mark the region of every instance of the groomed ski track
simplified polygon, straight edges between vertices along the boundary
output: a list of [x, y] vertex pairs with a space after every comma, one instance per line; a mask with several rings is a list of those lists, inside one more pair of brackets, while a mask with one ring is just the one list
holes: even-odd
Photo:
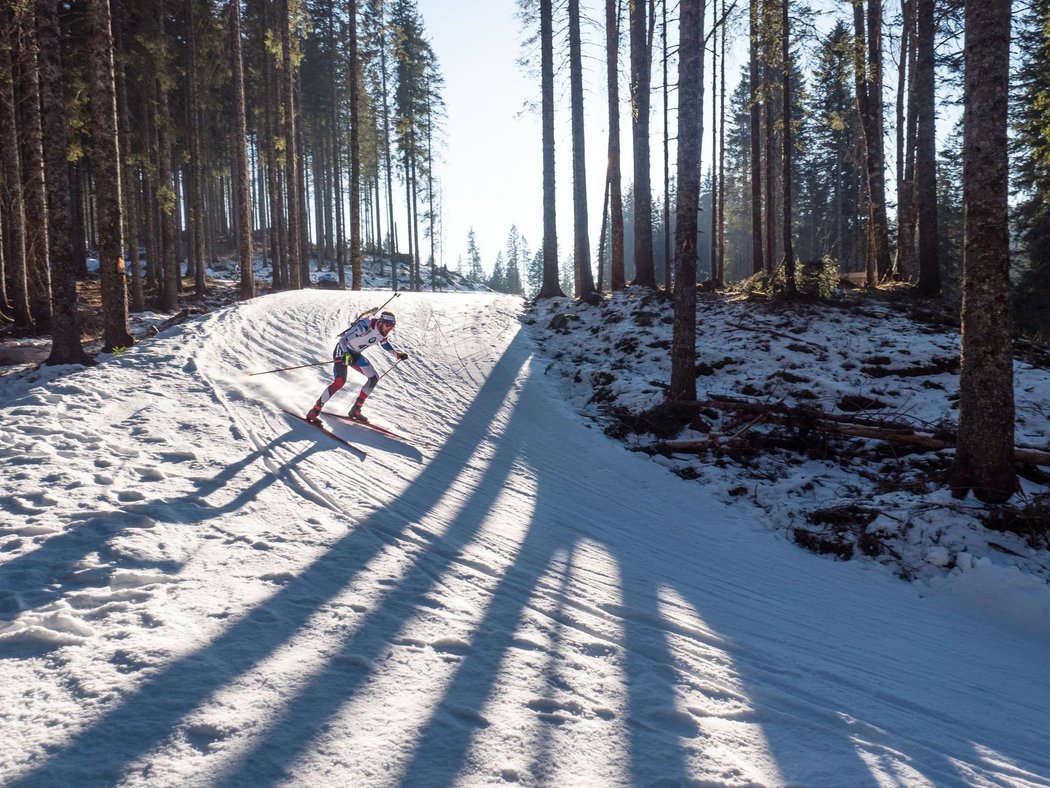
[[[626, 451], [572, 411], [521, 323], [521, 300], [498, 296], [406, 293], [398, 299], [394, 344], [412, 356], [384, 379], [367, 406], [371, 415], [394, 431], [432, 444], [424, 449], [330, 422], [329, 427], [369, 452], [364, 462], [280, 410], [305, 411], [330, 379], [328, 366], [249, 378], [244, 372], [324, 359], [337, 332], [385, 294], [304, 291], [267, 296], [190, 322], [96, 369], [50, 384], [10, 411], [6, 433], [29, 442], [50, 441], [87, 475], [95, 456], [118, 455], [110, 486], [137, 493], [99, 503], [75, 486], [53, 513], [57, 544], [37, 548], [62, 567], [87, 554], [84, 527], [98, 528], [91, 551], [142, 526], [168, 540], [149, 557], [149, 581], [112, 613], [114, 583], [79, 601], [93, 634], [47, 655], [27, 652], [0, 667], [0, 701], [22, 709], [3, 718], [0, 733], [19, 736], [0, 762], [0, 783], [14, 785], [672, 786], [677, 785], [923, 786], [964, 785], [1050, 786], [1048, 632], [1029, 632], [863, 565], [819, 558], [777, 538], [743, 505], [729, 506], [699, 483], [681, 480], [650, 458]], [[328, 407], [345, 413], [361, 381], [354, 376]], [[46, 572], [27, 559], [30, 581], [47, 598]], [[115, 670], [118, 653], [143, 655], [141, 669]], [[108, 558], [109, 574], [135, 567], [119, 549]], [[44, 427], [31, 416], [34, 397], [52, 408]], [[17, 692], [19, 680], [49, 689], [28, 700]], [[380, 370], [393, 359], [371, 350]]]

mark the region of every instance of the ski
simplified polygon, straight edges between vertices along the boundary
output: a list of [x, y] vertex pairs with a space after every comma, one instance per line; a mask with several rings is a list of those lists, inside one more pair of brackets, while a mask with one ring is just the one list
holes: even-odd
[[338, 442], [362, 459], [367, 458], [367, 453], [362, 449], [336, 434], [323, 424], [309, 421], [304, 417], [286, 409], [282, 408], [283, 412], [307, 424], [316, 428], [334, 440]]
[[[323, 413], [323, 415], [346, 424], [357, 426], [368, 429], [391, 438], [412, 445], [413, 441], [384, 427], [370, 423], [358, 421], [345, 416], [334, 414]], [[429, 444], [421, 444], [426, 446]]]

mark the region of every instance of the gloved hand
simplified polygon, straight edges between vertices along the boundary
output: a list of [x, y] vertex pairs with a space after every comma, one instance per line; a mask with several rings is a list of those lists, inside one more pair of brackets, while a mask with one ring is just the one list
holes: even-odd
[[408, 352], [400, 351], [396, 353], [396, 358], [400, 361], [407, 360], [409, 356]]

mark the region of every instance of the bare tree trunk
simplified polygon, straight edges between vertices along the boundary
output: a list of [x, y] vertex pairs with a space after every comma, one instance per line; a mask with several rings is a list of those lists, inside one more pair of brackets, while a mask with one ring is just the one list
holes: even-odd
[[574, 261], [575, 265], [576, 297], [580, 298], [592, 295], [595, 290], [591, 265], [591, 254], [589, 238], [585, 150], [582, 63], [579, 0], [568, 0], [569, 29], [572, 148], [574, 226]]
[[417, 145], [415, 132], [413, 129], [412, 134], [411, 173], [411, 211], [410, 220], [412, 224], [413, 231], [412, 235], [414, 243], [414, 262], [412, 267], [413, 275], [413, 290], [420, 291], [422, 286], [421, 274], [420, 233], [418, 213], [418, 180], [417, 157]]
[[545, 299], [564, 295], [559, 284], [555, 197], [556, 193], [554, 143], [554, 78], [553, 55], [553, 17], [552, 0], [540, 0], [541, 51], [542, 115], [543, 195], [543, 281], [537, 299]]
[[203, 297], [206, 291], [204, 249], [204, 237], [205, 231], [200, 139], [199, 102], [196, 32], [195, 0], [185, 0], [187, 66], [187, 132], [189, 152], [188, 171], [188, 216], [192, 229], [190, 235], [192, 240], [190, 257], [194, 273], [195, 291], [198, 298]]
[[[888, 238], [888, 225], [886, 213], [884, 163], [882, 155], [882, 110], [880, 53], [873, 55], [870, 47], [865, 52], [865, 23], [862, 0], [854, 0], [856, 98], [863, 132], [869, 200], [869, 252], [867, 266], [867, 285], [873, 288], [882, 274], [890, 269]], [[876, 21], [869, 12], [869, 35], [878, 36], [880, 41], [881, 13]], [[879, 0], [869, 0], [869, 4], [876, 4], [880, 9]]]
[[125, 17], [123, 0], [119, 0], [113, 7], [113, 23], [115, 44], [117, 52], [116, 69], [116, 80], [118, 111], [118, 142], [123, 160], [121, 168], [123, 209], [131, 275], [130, 311], [139, 312], [146, 310], [140, 255], [140, 217], [138, 208], [137, 167], [130, 163], [130, 112], [128, 103], [126, 69], [124, 63], [124, 21]]
[[762, 103], [759, 96], [760, 82], [759, 72], [760, 64], [758, 53], [760, 29], [759, 20], [759, 0], [750, 0], [749, 9], [749, 96], [750, 100], [749, 115], [750, 170], [752, 269], [753, 274], [762, 273], [765, 269], [763, 234], [762, 200], [763, 186], [762, 172], [761, 123]]
[[154, 81], [158, 97], [157, 124], [158, 146], [158, 178], [155, 187], [159, 212], [162, 267], [162, 280], [160, 306], [161, 311], [173, 311], [177, 308], [178, 296], [181, 284], [181, 271], [176, 248], [177, 236], [175, 213], [175, 193], [173, 187], [172, 156], [168, 91], [159, 79]]
[[[718, 136], [717, 131], [713, 131], [711, 137], [711, 205], [709, 226], [710, 230], [710, 278], [713, 284], [718, 287], [717, 279], [718, 261], [717, 255], [718, 249], [715, 240], [717, 235], [718, 203], [717, 181], [718, 177], [717, 165], [718, 157]], [[711, 45], [712, 49], [711, 92], [711, 110], [712, 126], [716, 127], [717, 122], [718, 100], [717, 79], [718, 75], [718, 25], [716, 17], [718, 7], [712, 6], [712, 18]]]
[[349, 0], [348, 12], [349, 20], [350, 73], [349, 77], [350, 87], [349, 99], [350, 103], [350, 182], [349, 186], [350, 206], [350, 255], [353, 289], [360, 290], [362, 286], [362, 263], [360, 230], [361, 226], [360, 213], [361, 172], [359, 123], [360, 113], [360, 98], [359, 91], [360, 67], [357, 34], [357, 0]]
[[724, 287], [725, 283], [725, 204], [726, 200], [725, 177], [725, 141], [726, 119], [726, 46], [728, 18], [726, 4], [726, 0], [722, 0], [721, 24], [722, 25], [720, 71], [719, 137], [718, 180], [719, 204], [718, 215], [718, 232], [717, 239], [719, 264], [715, 282], [718, 287]]
[[37, 0], [35, 5], [37, 39], [39, 46], [40, 83], [48, 206], [48, 232], [52, 273], [51, 294], [52, 324], [52, 346], [46, 364], [93, 364], [80, 343], [81, 325], [77, 308], [76, 263], [72, 242], [73, 235], [66, 136], [65, 95], [62, 68], [61, 33], [56, 0]]
[[761, 50], [762, 58], [762, 84], [764, 120], [764, 171], [762, 180], [764, 189], [764, 212], [763, 237], [765, 244], [763, 256], [768, 273], [772, 273], [774, 267], [775, 251], [775, 211], [776, 193], [774, 179], [774, 124], [773, 75], [774, 67], [772, 53], [773, 48], [771, 28], [771, 8], [772, 0], [762, 0]]
[[26, 226], [26, 277], [29, 306], [34, 328], [40, 332], [48, 332], [51, 326], [51, 280], [48, 260], [49, 250], [47, 226], [46, 188], [44, 166], [43, 133], [40, 112], [40, 93], [37, 43], [30, 13], [27, 9], [19, 23], [20, 62], [22, 81], [19, 129], [21, 133], [23, 189]]
[[936, 166], [935, 91], [935, 33], [934, 0], [917, 0], [917, 56], [915, 76], [917, 128], [915, 170], [915, 195], [917, 219], [919, 280], [917, 287], [922, 296], [933, 297], [939, 295], [941, 286], [939, 265]]
[[[288, 288], [287, 263], [287, 238], [285, 233], [284, 212], [280, 182], [280, 163], [276, 140], [280, 136], [278, 110], [280, 93], [278, 85], [280, 67], [276, 56], [268, 47], [263, 56], [263, 80], [267, 98], [263, 106], [265, 130], [263, 136], [264, 161], [266, 170], [268, 227], [271, 241], [272, 285], [274, 289]], [[274, 3], [263, 0], [261, 12], [266, 37], [275, 35]]]
[[604, 282], [604, 262], [607, 256], [608, 240], [609, 198], [610, 186], [607, 173], [606, 183], [603, 192], [602, 225], [600, 229], [597, 259], [597, 264], [596, 289], [599, 293], [603, 292]]
[[238, 256], [240, 272], [240, 283], [239, 294], [241, 299], [253, 298], [256, 293], [253, 266], [252, 208], [249, 191], [250, 174], [247, 141], [247, 117], [243, 61], [243, 48], [241, 34], [241, 15], [240, 0], [229, 0], [229, 6], [231, 51], [236, 121], [235, 159], [234, 164], [236, 189]]
[[651, 28], [647, 34], [647, 22], [643, 0], [630, 0], [630, 15], [632, 130], [634, 185], [634, 251], [635, 275], [634, 284], [651, 288], [656, 288], [653, 249], [652, 207], [649, 130], [651, 75]]
[[894, 277], [905, 282], [910, 279], [914, 265], [914, 200], [915, 92], [915, 0], [903, 0], [902, 7], [903, 20], [897, 102], [897, 195], [898, 203], [896, 260], [894, 266]]
[[606, 0], [606, 31], [608, 110], [609, 120], [608, 165], [611, 246], [610, 251], [610, 287], [614, 292], [623, 289], [626, 285], [624, 254], [624, 222], [622, 190], [620, 145], [618, 56], [619, 52], [621, 0]]
[[1008, 113], [1011, 0], [983, 0], [965, 4], [965, 34], [964, 141], [963, 160], [964, 256], [958, 444], [949, 477], [952, 495], [962, 498], [971, 490], [982, 503], [1004, 503], [1019, 488], [1014, 463], [1014, 427], [1013, 368], [1009, 316]]
[[697, 248], [701, 150], [703, 129], [703, 76], [704, 66], [703, 23], [705, 8], [704, 0], [681, 0], [680, 9], [678, 146], [677, 159], [678, 186], [676, 212], [676, 286], [674, 290], [674, 318], [671, 357], [671, 377], [667, 400], [675, 402], [696, 401], [696, 287], [698, 252]]
[[135, 343], [128, 329], [128, 309], [126, 280], [123, 253], [124, 244], [121, 190], [121, 165], [118, 141], [112, 34], [109, 0], [88, 0], [92, 23], [92, 151], [96, 177], [96, 197], [100, 237], [99, 260], [103, 316], [103, 352], [109, 352]]
[[295, 87], [296, 79], [292, 53], [293, 38], [291, 28], [293, 21], [291, 16], [289, 0], [282, 0], [280, 6], [282, 13], [279, 20], [282, 49], [282, 104], [284, 111], [283, 133], [285, 142], [285, 192], [287, 200], [287, 220], [289, 289], [301, 289], [303, 285], [303, 269], [300, 204], [300, 158], [297, 144]]
[[[383, 121], [383, 139], [386, 176], [388, 209], [389, 239], [388, 243], [391, 265], [391, 290], [398, 291], [398, 270], [395, 258], [397, 248], [394, 212], [393, 183], [393, 169], [391, 151], [389, 96], [387, 80], [387, 57], [385, 37], [380, 46], [381, 82]], [[379, 23], [382, 28], [385, 23], [381, 18]]]
[[793, 146], [791, 104], [791, 72], [789, 0], [781, 0], [782, 6], [781, 34], [783, 95], [783, 173], [782, 177], [783, 193], [783, 239], [786, 288], [789, 295], [797, 295], [796, 270], [793, 246], [792, 150]]
[[0, 7], [0, 128], [3, 134], [0, 144], [0, 154], [4, 172], [3, 182], [4, 190], [0, 197], [0, 206], [5, 212], [10, 235], [9, 244], [10, 256], [7, 262], [7, 272], [11, 285], [8, 294], [16, 329], [29, 331], [33, 323], [29, 304], [26, 268], [26, 220], [22, 181], [21, 153], [19, 143], [20, 135], [14, 86], [14, 65], [16, 61], [16, 25], [13, 7]]
[[670, 175], [669, 152], [670, 144], [668, 62], [669, 56], [667, 40], [667, 0], [661, 0], [662, 27], [662, 88], [663, 130], [663, 187], [662, 228], [664, 259], [664, 281], [667, 292], [671, 292], [673, 280], [672, 269], [672, 246], [670, 212]]

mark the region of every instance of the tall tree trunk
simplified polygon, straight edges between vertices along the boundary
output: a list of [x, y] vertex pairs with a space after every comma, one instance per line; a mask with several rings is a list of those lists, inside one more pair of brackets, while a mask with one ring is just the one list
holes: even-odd
[[86, 168], [82, 159], [80, 161], [70, 164], [71, 204], [73, 215], [73, 232], [72, 241], [76, 262], [78, 279], [86, 278], [88, 274], [87, 263], [87, 240], [85, 222], [85, 209], [84, 204], [87, 191], [84, 184], [86, 179], [85, 174]]
[[678, 182], [676, 212], [676, 285], [674, 289], [674, 318], [671, 357], [671, 378], [667, 396], [670, 401], [687, 402], [696, 401], [696, 287], [698, 252], [697, 248], [701, 150], [703, 129], [703, 72], [704, 68], [703, 23], [705, 8], [704, 0], [681, 0], [680, 9], [678, 144], [677, 159]]
[[7, 296], [6, 273], [6, 260], [4, 230], [5, 220], [3, 215], [2, 208], [0, 208], [0, 324], [11, 323], [15, 320], [11, 316], [11, 306]]
[[719, 129], [718, 190], [719, 194], [718, 229], [718, 235], [717, 239], [719, 267], [715, 281], [718, 287], [723, 287], [725, 283], [725, 205], [726, 201], [725, 174], [725, 158], [726, 110], [726, 55], [728, 14], [726, 6], [726, 0], [722, 0], [721, 22], [722, 32], [721, 41], [720, 80]]
[[28, 9], [22, 16], [19, 25], [21, 79], [22, 87], [19, 126], [21, 132], [23, 188], [26, 224], [26, 277], [29, 305], [34, 327], [39, 332], [49, 332], [51, 324], [51, 297], [45, 178], [42, 122], [40, 112], [40, 89], [37, 45], [32, 17]]
[[1003, 503], [1019, 488], [1013, 460], [1014, 428], [1013, 368], [1009, 318], [1008, 121], [1011, 0], [969, 0], [965, 5], [965, 50], [963, 185], [964, 223], [964, 262], [958, 443], [949, 478], [953, 496], [964, 497], [970, 489], [983, 503]]
[[121, 190], [121, 163], [118, 141], [113, 46], [109, 0], [89, 0], [92, 34], [92, 151], [96, 177], [96, 198], [100, 238], [99, 259], [103, 316], [103, 352], [111, 352], [117, 348], [130, 346], [135, 342], [128, 329], [128, 302], [123, 251], [124, 247]]
[[125, 66], [126, 52], [124, 31], [126, 14], [123, 0], [119, 0], [112, 6], [113, 16], [113, 29], [116, 52], [116, 79], [118, 114], [118, 142], [123, 160], [121, 168], [123, 211], [131, 274], [130, 311], [140, 312], [145, 310], [145, 303], [140, 255], [140, 217], [138, 209], [137, 167], [131, 163], [131, 136], [130, 111], [128, 103], [126, 70]]
[[761, 127], [762, 105], [759, 94], [760, 87], [759, 34], [759, 0], [750, 0], [749, 9], [749, 129], [750, 171], [752, 274], [762, 273], [765, 269], [763, 234], [762, 199], [763, 188], [762, 169]]
[[350, 255], [353, 289], [360, 290], [362, 286], [361, 224], [360, 211], [361, 174], [360, 145], [360, 63], [357, 36], [357, 0], [349, 0], [349, 25], [350, 91], [349, 95], [350, 107], [350, 181], [349, 185], [350, 207]]
[[764, 249], [763, 256], [768, 273], [773, 273], [775, 254], [775, 236], [776, 192], [774, 178], [774, 155], [775, 141], [774, 118], [775, 104], [773, 95], [774, 85], [774, 66], [771, 16], [773, 0], [762, 0], [761, 25], [761, 43], [764, 143], [763, 175], [762, 180], [764, 195], [763, 230]]
[[52, 347], [46, 364], [93, 364], [81, 345], [81, 326], [77, 307], [76, 262], [72, 242], [73, 234], [66, 135], [67, 131], [64, 84], [62, 70], [61, 34], [56, 0], [37, 0], [35, 4], [37, 41], [39, 45], [40, 86], [45, 156], [45, 178], [48, 201], [48, 230], [51, 264]]
[[[865, 46], [865, 21], [862, 0], [854, 0], [856, 98], [863, 131], [869, 200], [869, 221], [868, 225], [869, 251], [867, 267], [867, 286], [874, 287], [882, 273], [889, 271], [890, 264], [885, 196], [885, 183], [881, 124], [882, 107], [881, 82], [880, 53], [873, 55], [870, 47]], [[881, 13], [876, 21], [869, 13], [869, 35], [878, 37], [880, 41]], [[880, 0], [869, 0], [869, 4], [878, 4]]]
[[[718, 202], [717, 182], [718, 174], [717, 168], [718, 154], [718, 132], [713, 131], [711, 137], [711, 195], [709, 225], [710, 231], [710, 281], [718, 288], [717, 276], [718, 264], [717, 254], [718, 250], [715, 240], [717, 234]], [[718, 69], [718, 23], [716, 18], [717, 8], [714, 4], [717, 0], [713, 0], [712, 13], [711, 48], [712, 57], [711, 84], [711, 109], [712, 127], [716, 126], [718, 99], [717, 81]]]
[[204, 250], [205, 225], [202, 174], [202, 157], [200, 141], [201, 131], [200, 126], [199, 87], [195, 0], [185, 0], [186, 26], [187, 82], [187, 132], [189, 153], [187, 186], [189, 193], [187, 201], [189, 210], [188, 216], [192, 229], [190, 235], [192, 242], [190, 253], [194, 273], [195, 291], [198, 298], [203, 297], [206, 291]]
[[240, 0], [229, 0], [231, 59], [234, 87], [234, 110], [236, 122], [236, 131], [234, 169], [236, 189], [238, 256], [240, 275], [239, 295], [242, 300], [255, 297], [255, 284], [253, 266], [252, 208], [249, 191], [249, 180], [250, 176], [247, 140], [247, 117], [241, 31], [241, 13]]
[[181, 286], [181, 266], [177, 252], [177, 233], [175, 211], [175, 195], [172, 165], [171, 121], [167, 89], [159, 79], [154, 81], [158, 102], [156, 123], [157, 135], [158, 177], [155, 186], [160, 228], [162, 285], [160, 289], [160, 311], [172, 312], [177, 308], [178, 296]]
[[626, 285], [624, 254], [624, 220], [621, 171], [618, 55], [619, 53], [621, 0], [606, 0], [606, 26], [607, 76], [609, 133], [608, 146], [608, 173], [610, 212], [610, 287], [614, 292], [623, 289]]
[[653, 249], [652, 209], [649, 130], [651, 71], [651, 44], [647, 30], [646, 10], [643, 0], [630, 0], [631, 88], [634, 191], [634, 251], [635, 275], [634, 284], [651, 288], [656, 288]]
[[32, 329], [32, 316], [29, 304], [26, 268], [26, 219], [22, 183], [22, 173], [16, 98], [14, 88], [16, 53], [16, 25], [14, 8], [0, 6], [0, 129], [3, 135], [0, 139], [0, 159], [4, 172], [2, 181], [4, 189], [0, 197], [0, 210], [4, 210], [10, 237], [8, 241], [9, 256], [6, 261], [7, 275], [11, 285], [7, 294], [16, 328], [25, 331]]
[[882, 0], [868, 0], [867, 12], [867, 29], [869, 92], [870, 107], [873, 117], [873, 127], [874, 153], [878, 169], [878, 179], [880, 191], [878, 220], [880, 237], [875, 247], [876, 269], [880, 280], [888, 276], [891, 270], [891, 260], [889, 246], [889, 225], [887, 215], [887, 204], [885, 178], [885, 122], [883, 100], [884, 93], [883, 89]]
[[898, 204], [896, 257], [894, 265], [894, 277], [905, 282], [910, 279], [914, 265], [914, 160], [915, 126], [914, 78], [915, 64], [915, 0], [903, 0], [902, 7], [903, 22], [898, 80], [897, 111], [897, 194]]
[[[389, 98], [387, 67], [387, 49], [385, 33], [381, 34], [380, 51], [382, 106], [383, 116], [383, 138], [385, 169], [387, 192], [389, 235], [388, 249], [391, 263], [391, 289], [396, 292], [399, 288], [398, 279], [398, 269], [395, 256], [397, 250], [396, 229], [394, 214], [393, 179], [393, 169], [391, 147]], [[385, 26], [381, 8], [379, 24], [382, 30]]]
[[285, 143], [285, 191], [287, 203], [288, 268], [289, 276], [288, 286], [292, 289], [301, 289], [303, 285], [303, 270], [300, 205], [300, 160], [297, 146], [295, 93], [296, 71], [293, 65], [292, 48], [293, 42], [292, 29], [293, 21], [289, 0], [282, 0], [280, 7], [282, 12], [279, 19], [282, 57], [282, 92], [281, 101], [284, 112], [282, 131]]
[[588, 219], [587, 190], [586, 178], [582, 63], [579, 0], [568, 0], [569, 27], [570, 71], [574, 225], [574, 251], [576, 298], [591, 296], [595, 290], [591, 265]]
[[[280, 158], [276, 142], [281, 133], [279, 115], [280, 92], [279, 83], [280, 64], [276, 54], [268, 46], [263, 56], [263, 79], [266, 96], [263, 109], [265, 130], [263, 136], [264, 161], [266, 169], [268, 226], [271, 243], [272, 271], [272, 285], [274, 289], [288, 288], [287, 263], [287, 239], [285, 231], [280, 172]], [[263, 0], [261, 12], [263, 20], [265, 38], [278, 35], [275, 31], [279, 23], [275, 18], [275, 2]]]
[[411, 159], [411, 147], [406, 143], [403, 156], [403, 161], [405, 184], [406, 230], [406, 248], [409, 260], [408, 280], [407, 285], [410, 289], [414, 289], [414, 276], [413, 247], [415, 224], [413, 220], [412, 172]]
[[420, 242], [420, 229], [418, 213], [418, 171], [417, 160], [418, 156], [416, 135], [414, 129], [412, 133], [411, 174], [411, 212], [410, 219], [413, 230], [412, 236], [414, 241], [413, 290], [418, 291], [422, 289]]
[[429, 74], [426, 81], [427, 108], [426, 112], [427, 156], [427, 190], [430, 250], [429, 262], [431, 285], [431, 291], [436, 290], [436, 264], [435, 253], [436, 231], [433, 172], [434, 168], [433, 145], [433, 95], [431, 89]]
[[782, 13], [780, 34], [781, 38], [783, 111], [783, 166], [782, 175], [783, 197], [783, 239], [786, 288], [789, 295], [797, 295], [796, 268], [793, 247], [793, 210], [792, 175], [793, 147], [791, 101], [791, 70], [789, 0], [781, 0]]
[[[345, 287], [346, 262], [344, 248], [342, 167], [342, 153], [340, 115], [341, 93], [339, 89], [339, 80], [332, 80], [329, 139], [332, 155], [332, 174], [331, 199], [334, 218], [333, 235], [334, 259], [340, 288]], [[348, 0], [348, 15], [349, 24], [348, 35], [352, 49], [351, 59], [355, 59], [357, 50], [357, 0]], [[334, 1], [328, 4], [328, 22], [329, 48], [331, 52], [335, 53], [334, 26]], [[348, 79], [356, 83], [352, 65]], [[351, 130], [357, 125], [355, 121]]]
[[919, 278], [917, 288], [922, 295], [932, 297], [939, 295], [941, 287], [938, 246], [938, 221], [936, 168], [935, 89], [935, 33], [934, 0], [917, 0], [916, 106], [917, 124], [915, 171], [915, 195], [917, 219]]
[[543, 281], [537, 299], [545, 299], [564, 295], [559, 283], [558, 258], [555, 199], [556, 195], [554, 135], [554, 78], [553, 55], [553, 17], [552, 0], [540, 0], [541, 51], [542, 115], [543, 205]]
[[667, 0], [661, 0], [662, 84], [663, 136], [662, 144], [663, 162], [663, 202], [662, 211], [664, 266], [664, 280], [667, 291], [671, 291], [673, 281], [672, 262], [672, 247], [670, 209], [670, 171], [669, 152], [670, 148], [668, 62], [669, 58], [667, 39]]
[[604, 284], [604, 263], [607, 257], [608, 239], [609, 201], [610, 186], [607, 172], [607, 176], [603, 196], [602, 221], [600, 229], [597, 262], [596, 289], [599, 293], [603, 292]]

